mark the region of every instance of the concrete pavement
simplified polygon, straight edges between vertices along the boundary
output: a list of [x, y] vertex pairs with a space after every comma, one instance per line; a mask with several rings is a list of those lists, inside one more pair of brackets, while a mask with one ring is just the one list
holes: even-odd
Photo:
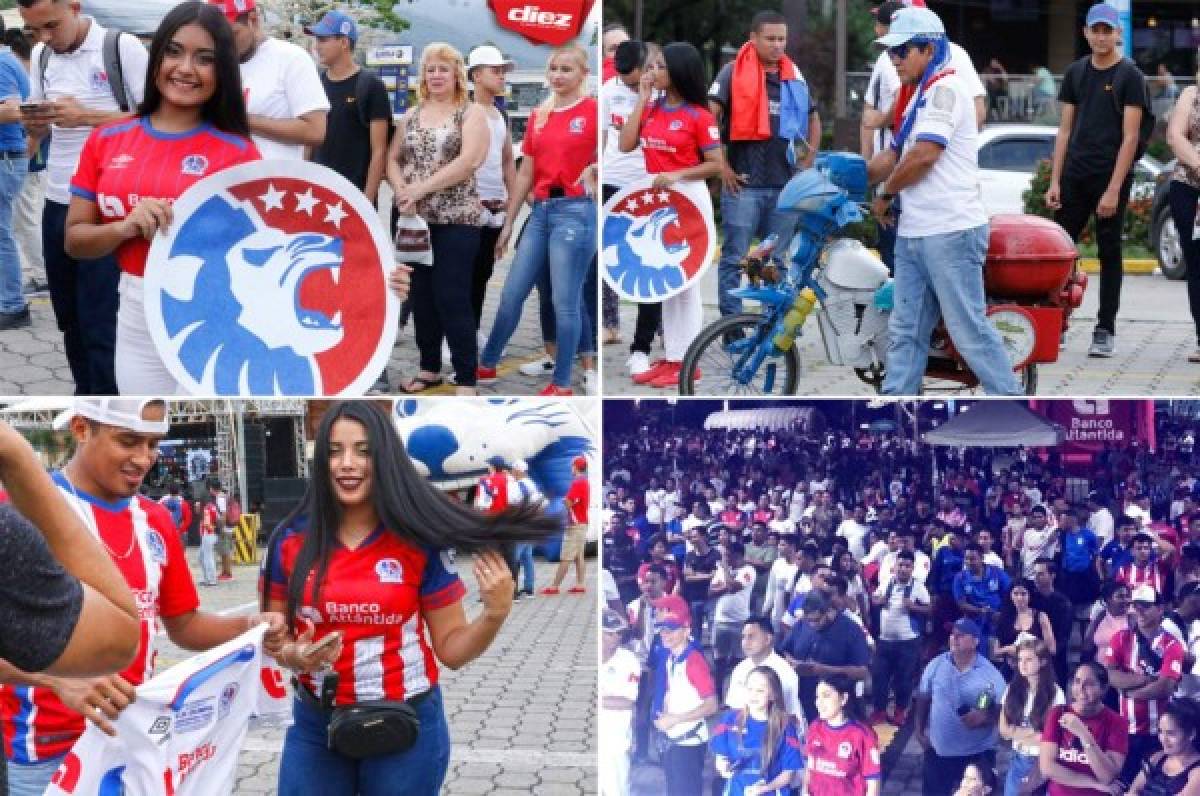
[[[596, 561], [589, 562], [589, 594], [528, 598], [515, 605], [502, 631], [486, 654], [457, 672], [441, 667], [440, 676], [452, 744], [451, 761], [443, 793], [467, 796], [533, 794], [540, 796], [580, 796], [597, 793], [597, 749], [595, 733], [597, 694]], [[252, 725], [238, 760], [236, 794], [274, 794], [285, 729]], [[238, 614], [256, 611], [256, 566], [234, 566], [235, 580], [210, 587], [199, 586], [202, 610]], [[459, 557], [459, 568], [469, 592], [463, 603], [470, 618], [480, 610], [469, 557]], [[174, 646], [165, 636], [159, 638], [159, 670], [186, 659], [189, 653]], [[555, 565], [537, 560], [537, 588], [548, 585]], [[194, 579], [199, 581], [198, 550], [188, 548]]]
[[[1065, 347], [1056, 363], [1039, 366], [1039, 395], [1192, 395], [1200, 393], [1200, 365], [1188, 363], [1185, 358], [1196, 348], [1195, 328], [1190, 317], [1185, 283], [1169, 281], [1157, 273], [1148, 275], [1127, 275], [1123, 281], [1121, 310], [1118, 315], [1116, 356], [1109, 359], [1094, 359], [1086, 356], [1096, 318], [1099, 287], [1099, 276], [1093, 274], [1082, 306], [1073, 313]], [[797, 344], [802, 360], [799, 395], [840, 396], [874, 395], [873, 389], [860, 381], [849, 368], [829, 365], [814, 318], [810, 318]], [[669, 394], [665, 391], [633, 385], [624, 368], [636, 316], [636, 305], [623, 302], [620, 308], [622, 344], [604, 346], [603, 394], [607, 396]], [[716, 319], [716, 266], [708, 270], [701, 288], [705, 303], [705, 324]], [[661, 340], [656, 341], [651, 360], [662, 357]]]

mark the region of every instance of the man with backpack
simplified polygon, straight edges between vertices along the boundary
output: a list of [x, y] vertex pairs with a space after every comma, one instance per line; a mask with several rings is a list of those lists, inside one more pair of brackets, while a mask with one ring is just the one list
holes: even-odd
[[[902, 549], [896, 555], [894, 576], [885, 584], [881, 584], [872, 597], [873, 604], [880, 607], [877, 648], [871, 673], [874, 711], [871, 716], [871, 724], [881, 724], [888, 720], [897, 726], [904, 726], [911, 701], [920, 659], [921, 644], [925, 623], [931, 612], [931, 598], [923, 583], [913, 578], [914, 554]], [[886, 712], [889, 692], [895, 693], [895, 709], [890, 719]]]
[[377, 74], [359, 67], [353, 58], [358, 35], [356, 21], [341, 11], [328, 11], [317, 24], [304, 28], [305, 32], [316, 39], [316, 54], [323, 68], [321, 83], [330, 104], [324, 141], [312, 150], [311, 160], [339, 173], [361, 190], [374, 205], [385, 170], [389, 133], [392, 127], [392, 111], [385, 86]]
[[1061, 118], [1053, 156], [1051, 180], [1045, 195], [1046, 205], [1055, 211], [1055, 219], [1077, 241], [1093, 215], [1101, 270], [1099, 306], [1089, 357], [1112, 357], [1115, 351], [1115, 319], [1118, 311], [1123, 273], [1121, 243], [1123, 221], [1132, 184], [1133, 166], [1144, 151], [1154, 126], [1145, 77], [1132, 60], [1123, 57], [1117, 45], [1120, 35], [1119, 14], [1114, 6], [1101, 2], [1090, 7], [1083, 32], [1092, 53], [1072, 63], [1065, 72], [1060, 93]]
[[113, 255], [84, 261], [69, 256], [65, 250], [65, 224], [70, 198], [68, 188], [84, 144], [94, 127], [126, 116], [142, 101], [149, 54], [134, 36], [102, 28], [93, 18], [81, 16], [79, 0], [21, 0], [17, 8], [30, 35], [38, 42], [31, 54], [30, 94], [21, 118], [35, 146], [50, 135], [42, 229], [43, 252], [54, 313], [78, 395], [116, 395], [114, 364], [119, 269]]

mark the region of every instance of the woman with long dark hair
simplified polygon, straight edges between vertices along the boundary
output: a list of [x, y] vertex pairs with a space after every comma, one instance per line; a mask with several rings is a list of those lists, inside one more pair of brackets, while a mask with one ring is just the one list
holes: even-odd
[[[720, 175], [724, 162], [717, 124], [707, 106], [707, 83], [702, 58], [694, 46], [685, 42], [674, 42], [649, 57], [639, 88], [638, 102], [621, 130], [619, 146], [622, 152], [631, 152], [641, 145], [648, 173], [654, 176], [654, 187], [664, 188], [680, 183], [696, 183], [700, 189], [691, 192], [695, 201], [709, 202], [706, 212], [711, 215], [711, 199], [702, 181]], [[698, 286], [693, 285], [663, 302], [662, 315], [665, 358], [633, 378], [634, 382], [664, 388], [678, 385], [683, 355], [703, 324], [703, 310]]]
[[1065, 697], [1055, 681], [1052, 656], [1046, 645], [1034, 638], [1015, 645], [1016, 671], [1002, 697], [999, 730], [1001, 737], [1012, 742], [1012, 753], [1004, 790], [1005, 796], [1031, 793], [1044, 781], [1038, 766], [1041, 736], [1047, 713], [1052, 706], [1065, 704]]
[[[455, 670], [484, 654], [511, 610], [514, 582], [497, 546], [544, 538], [560, 530], [559, 522], [544, 515], [539, 505], [523, 503], [489, 516], [449, 499], [418, 474], [385, 410], [371, 402], [342, 402], [328, 408], [316, 435], [312, 474], [305, 498], [272, 534], [263, 581], [263, 604], [285, 613], [295, 640], [284, 645], [278, 661], [297, 672], [294, 723], [285, 737], [278, 792], [285, 796], [422, 795], [438, 793], [449, 763], [449, 735], [438, 684], [438, 662]], [[468, 622], [461, 602], [466, 590], [455, 569], [454, 550], [477, 553], [473, 568], [484, 608], [477, 618]]]
[[1044, 612], [1034, 609], [1031, 604], [1032, 587], [1029, 581], [1022, 579], [1015, 582], [1008, 596], [1002, 604], [996, 626], [996, 635], [991, 657], [1000, 667], [1003, 674], [1009, 675], [1016, 669], [1018, 645], [1030, 637], [1044, 643], [1051, 656], [1055, 654], [1057, 644], [1049, 618]]
[[1164, 749], [1154, 754], [1146, 761], [1129, 791], [1129, 796], [1200, 796], [1200, 707], [1194, 700], [1181, 698], [1172, 701], [1158, 721], [1158, 735]]
[[746, 681], [746, 706], [739, 710], [731, 710], [722, 715], [715, 728], [710, 742], [715, 758], [716, 773], [727, 782], [723, 796], [784, 796], [790, 792], [793, 779], [804, 767], [798, 725], [789, 714], [778, 674], [768, 666], [760, 666], [751, 671]]
[[144, 99], [135, 116], [95, 127], [85, 144], [70, 189], [72, 197], [66, 221], [65, 249], [72, 258], [93, 259], [114, 253], [121, 270], [114, 367], [119, 392], [126, 394], [158, 395], [178, 393], [178, 384], [163, 364], [151, 340], [144, 315], [142, 278], [152, 238], [172, 222], [171, 203], [196, 181], [231, 166], [260, 158], [250, 139], [237, 54], [229, 21], [218, 7], [194, 0], [176, 5], [163, 19], [151, 42]]
[[805, 787], [809, 796], [831, 796], [835, 794], [851, 794], [855, 796], [879, 796], [881, 784], [881, 773], [878, 740], [872, 727], [866, 722], [852, 681], [842, 676], [825, 676], [818, 682], [815, 700], [819, 718], [809, 726], [805, 744], [806, 765]]
[[1071, 796], [1087, 794], [1107, 794], [1114, 788], [1123, 786], [1118, 779], [1128, 751], [1128, 729], [1126, 719], [1103, 704], [1103, 695], [1109, 684], [1107, 670], [1096, 661], [1084, 661], [1076, 668], [1070, 684], [1069, 704], [1052, 707], [1046, 717], [1040, 746], [1039, 769], [1048, 784], [1047, 796]]

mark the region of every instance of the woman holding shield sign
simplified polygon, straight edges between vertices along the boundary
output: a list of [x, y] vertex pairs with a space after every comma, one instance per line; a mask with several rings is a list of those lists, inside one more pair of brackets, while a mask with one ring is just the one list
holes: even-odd
[[[639, 101], [621, 131], [620, 147], [623, 152], [632, 152], [641, 143], [648, 173], [654, 176], [653, 187], [665, 188], [682, 181], [702, 181], [721, 174], [723, 155], [717, 124], [707, 107], [707, 85], [701, 56], [691, 43], [677, 42], [665, 46], [661, 52], [651, 56], [639, 85]], [[702, 329], [703, 309], [697, 285], [693, 284], [663, 302], [662, 316], [665, 358], [634, 378], [635, 382], [663, 388], [678, 384], [682, 360], [692, 340]], [[696, 195], [705, 197], [707, 215], [712, 216], [711, 200], [705, 187]]]

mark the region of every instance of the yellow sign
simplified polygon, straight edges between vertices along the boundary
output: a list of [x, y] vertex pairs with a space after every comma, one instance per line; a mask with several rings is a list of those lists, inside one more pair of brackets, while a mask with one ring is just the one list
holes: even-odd
[[257, 538], [261, 524], [260, 515], [243, 513], [234, 531], [235, 553], [236, 562], [241, 565], [257, 565], [258, 559]]

